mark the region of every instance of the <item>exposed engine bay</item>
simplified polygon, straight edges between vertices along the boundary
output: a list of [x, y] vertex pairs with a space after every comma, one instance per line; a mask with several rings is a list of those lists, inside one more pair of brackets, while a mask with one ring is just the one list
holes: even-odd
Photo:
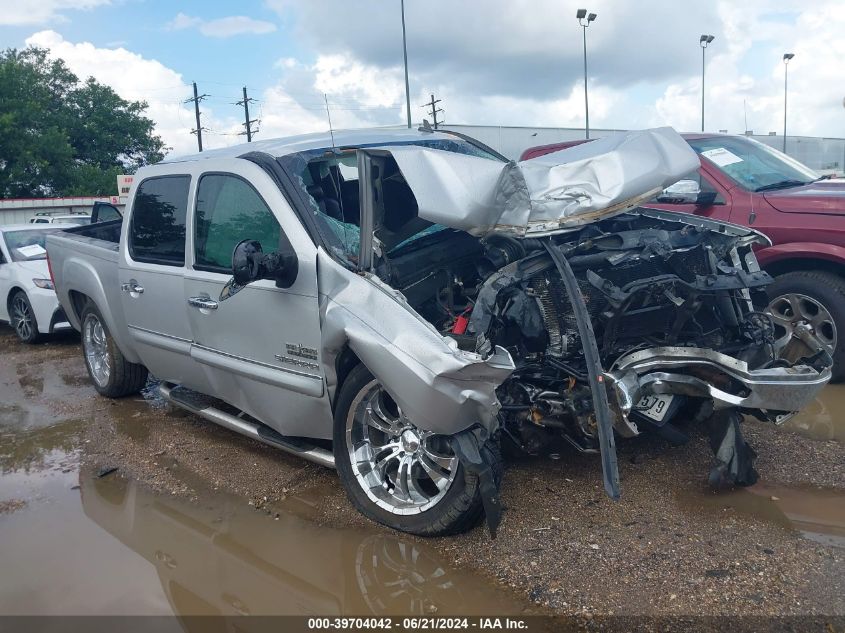
[[[411, 305], [444, 335], [454, 338], [462, 349], [487, 354], [496, 346], [507, 348], [517, 369], [499, 388], [501, 431], [528, 454], [550, 453], [561, 439], [583, 452], [600, 452], [600, 427], [582, 331], [577, 324], [577, 310], [548, 249], [556, 248], [574, 274], [592, 328], [615, 433], [630, 437], [647, 429], [677, 444], [687, 439], [683, 429], [672, 422], [723, 420], [728, 412], [739, 412], [778, 422], [805, 403], [767, 393], [765, 403], [759, 402], [750, 373], [787, 368], [796, 373], [823, 371], [831, 363], [826, 351], [810, 337], [790, 342], [787, 349], [776, 349], [772, 317], [754, 308], [772, 277], [758, 268], [751, 246], [761, 237], [752, 232], [681, 215], [641, 209], [548, 238], [522, 239], [495, 234], [482, 239], [446, 227], [387, 253], [375, 270], [381, 279], [404, 294]], [[753, 483], [750, 452], [734, 469], [731, 483]], [[735, 421], [717, 423], [719, 434], [739, 433], [737, 415]], [[638, 372], [638, 363], [658, 363], [666, 357], [656, 380], [652, 367]], [[739, 437], [735, 452], [751, 451]]]

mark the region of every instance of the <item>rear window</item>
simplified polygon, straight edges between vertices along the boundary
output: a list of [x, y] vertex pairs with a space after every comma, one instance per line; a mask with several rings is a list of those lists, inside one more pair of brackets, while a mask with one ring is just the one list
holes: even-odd
[[183, 267], [185, 259], [185, 247], [186, 221], [190, 176], [165, 176], [146, 179], [137, 187], [131, 214], [131, 224], [129, 232], [129, 248], [132, 259], [136, 261]]

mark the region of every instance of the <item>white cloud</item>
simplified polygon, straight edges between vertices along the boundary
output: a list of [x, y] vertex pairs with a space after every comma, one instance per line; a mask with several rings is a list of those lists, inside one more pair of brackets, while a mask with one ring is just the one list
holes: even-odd
[[[51, 55], [63, 59], [70, 69], [81, 79], [92, 76], [99, 82], [109, 86], [124, 99], [146, 101], [149, 105], [145, 115], [155, 122], [156, 132], [177, 155], [196, 150], [196, 139], [189, 132], [195, 125], [193, 107], [182, 102], [191, 92], [191, 87], [178, 72], [158, 62], [122, 48], [99, 48], [88, 42], [74, 43], [66, 40], [55, 31], [45, 30], [34, 34], [26, 39], [26, 44], [50, 49]], [[220, 131], [226, 131], [236, 126], [235, 119], [216, 117], [212, 109], [203, 104], [203, 126]], [[209, 134], [204, 137], [204, 144], [208, 148], [228, 144], [229, 138]]]
[[[733, 3], [723, 2], [718, 6], [724, 27], [723, 35], [708, 52], [709, 56], [706, 69], [705, 126], [707, 130], [727, 129], [734, 133], [743, 131], [747, 128], [763, 134], [773, 131], [782, 134], [783, 124], [784, 52], [796, 53], [789, 65], [788, 134], [828, 136], [845, 136], [845, 113], [842, 108], [843, 88], [842, 61], [845, 57], [845, 42], [841, 35], [845, 29], [845, 13], [839, 0], [817, 3], [810, 7], [797, 1], [764, 4], [758, 1], [739, 7]], [[701, 79], [698, 75], [670, 84], [655, 105], [654, 123], [667, 123], [685, 130], [700, 130]], [[765, 51], [770, 59], [765, 72], [755, 76], [741, 70], [746, 58], [754, 51]], [[776, 10], [794, 15], [794, 22], [774, 22], [765, 17]]]
[[89, 10], [99, 6], [110, 4], [110, 0], [8, 0], [0, 11], [0, 25], [9, 25], [13, 26], [42, 24], [53, 21], [63, 21], [67, 19], [64, 15], [65, 10]]
[[179, 12], [173, 19], [165, 25], [165, 28], [169, 30], [180, 30], [199, 26], [203, 22], [201, 18], [189, 16], [181, 12]]
[[191, 28], [196, 28], [204, 35], [209, 37], [226, 38], [246, 34], [266, 34], [276, 31], [276, 25], [271, 22], [253, 19], [246, 16], [229, 16], [212, 20], [204, 20], [198, 17], [190, 16], [180, 12], [175, 16], [173, 20], [166, 24], [166, 28], [172, 30], [179, 30]]

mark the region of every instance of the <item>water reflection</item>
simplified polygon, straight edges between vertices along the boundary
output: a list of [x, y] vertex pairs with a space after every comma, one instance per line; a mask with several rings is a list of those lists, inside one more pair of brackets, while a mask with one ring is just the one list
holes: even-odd
[[845, 383], [835, 385], [828, 385], [814, 402], [787, 422], [784, 427], [813, 439], [845, 441]]
[[386, 532], [320, 527], [307, 518], [315, 512], [308, 494], [286, 499], [275, 509], [278, 519], [256, 511], [239, 499], [216, 493], [204, 503], [194, 504], [172, 497], [156, 495], [120, 477], [82, 478], [82, 508], [89, 518], [153, 565], [175, 614], [184, 615], [290, 614], [351, 615], [513, 614], [523, 612], [525, 605], [481, 578], [451, 567], [434, 549], [418, 541]]

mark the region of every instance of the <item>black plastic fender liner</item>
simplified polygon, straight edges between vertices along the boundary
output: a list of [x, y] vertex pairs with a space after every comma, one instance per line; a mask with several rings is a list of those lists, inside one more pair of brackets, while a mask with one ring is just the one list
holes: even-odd
[[602, 465], [604, 489], [611, 498], [617, 501], [620, 497], [619, 475], [613, 425], [613, 416], [607, 398], [607, 392], [597, 344], [589, 313], [571, 266], [560, 250], [552, 241], [548, 240], [543, 243], [560, 274], [571, 303], [582, 344], [597, 422]]
[[485, 429], [477, 426], [466, 429], [450, 437], [453, 450], [466, 470], [476, 475], [479, 479], [479, 486], [483, 507], [488, 528], [491, 538], [495, 539], [498, 527], [501, 521], [501, 505], [498, 488], [491, 465], [485, 461], [480, 448], [486, 440], [488, 435]]

